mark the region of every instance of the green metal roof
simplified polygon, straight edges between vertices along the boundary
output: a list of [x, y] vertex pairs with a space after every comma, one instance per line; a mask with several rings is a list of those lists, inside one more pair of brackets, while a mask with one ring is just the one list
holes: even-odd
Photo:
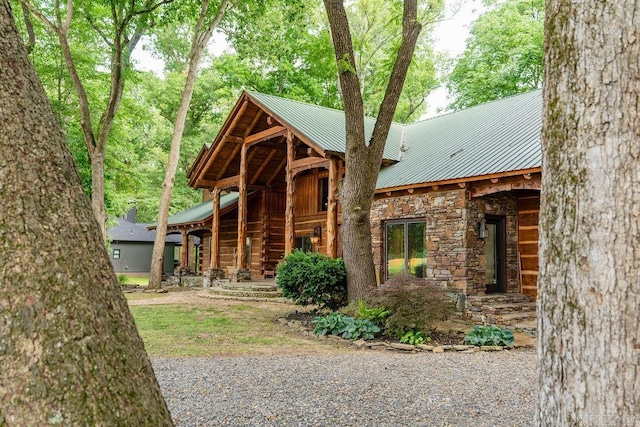
[[[277, 116], [282, 121], [284, 125], [292, 128], [326, 151], [344, 153], [346, 137], [345, 116], [343, 111], [278, 97], [255, 92], [246, 92], [254, 101]], [[383, 154], [383, 159], [395, 161], [399, 160], [403, 125], [396, 123], [392, 123]], [[370, 138], [374, 128], [376, 119], [369, 117], [365, 117], [365, 124], [366, 140]]]
[[[211, 200], [200, 203], [193, 207], [189, 208], [169, 217], [168, 220], [168, 226], [174, 226], [189, 223], [200, 222], [212, 216], [213, 212], [213, 204]], [[228, 192], [230, 193], [220, 196], [220, 211], [231, 205], [237, 203], [238, 197], [238, 192]]]
[[526, 169], [541, 167], [541, 147], [540, 138], [542, 122], [542, 90], [536, 90], [418, 122], [405, 127], [405, 143], [400, 161], [381, 170], [377, 183], [378, 189], [433, 182], [438, 182]]

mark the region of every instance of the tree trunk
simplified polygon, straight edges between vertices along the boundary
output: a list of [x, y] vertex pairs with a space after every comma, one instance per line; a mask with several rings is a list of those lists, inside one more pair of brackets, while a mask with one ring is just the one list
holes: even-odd
[[119, 288], [96, 221], [82, 187], [69, 150], [35, 70], [28, 60], [22, 40], [13, 21], [7, 0], [0, 0], [0, 97], [0, 246], [0, 279], [0, 425], [172, 425], [171, 419], [124, 298]]
[[150, 271], [149, 288], [160, 288], [162, 276], [163, 258], [167, 229], [170, 202], [179, 158], [181, 141], [184, 130], [187, 115], [193, 92], [197, 75], [197, 70], [200, 58], [214, 30], [222, 18], [227, 7], [228, 0], [223, 0], [216, 15], [204, 32], [202, 30], [207, 13], [209, 0], [202, 1], [200, 16], [195, 28], [192, 43], [188, 70], [180, 106], [176, 116], [169, 156], [160, 203]]
[[107, 215], [104, 200], [105, 200], [104, 179], [104, 150], [99, 152], [96, 148], [90, 158], [91, 164], [91, 173], [92, 177], [91, 186], [91, 205], [93, 213], [97, 221], [104, 241], [106, 239], [106, 229]]
[[339, 74], [341, 92], [344, 106], [346, 127], [345, 156], [345, 177], [340, 196], [343, 209], [343, 254], [347, 275], [348, 300], [353, 301], [362, 299], [365, 295], [368, 287], [374, 286], [376, 282], [372, 251], [370, 211], [385, 144], [419, 34], [422, 28], [417, 19], [417, 1], [407, 0], [403, 4], [402, 40], [380, 108], [375, 127], [369, 141], [365, 141], [364, 118], [364, 107], [354, 58], [352, 41], [343, 0], [324, 0], [331, 31]]
[[546, 19], [543, 148], [543, 185], [540, 222], [540, 270], [538, 284], [538, 375], [539, 391], [536, 424], [554, 426], [618, 425], [640, 426], [640, 331], [638, 324], [638, 308], [640, 304], [640, 254], [638, 240], [640, 229], [640, 108], [638, 101], [640, 90], [640, 27], [637, 17], [640, 11], [636, 0], [598, 1], [547, 0]]

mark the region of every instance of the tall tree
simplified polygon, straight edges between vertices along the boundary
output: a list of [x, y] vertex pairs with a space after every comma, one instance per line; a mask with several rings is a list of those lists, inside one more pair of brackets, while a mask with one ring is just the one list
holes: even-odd
[[1, 0], [0, 6], [0, 164], [0, 279], [0, 425], [172, 425], [170, 416], [108, 258], [99, 228], [83, 191], [66, 142], [34, 68], [28, 60], [25, 47], [13, 21], [8, 0]]
[[343, 211], [343, 254], [347, 271], [348, 297], [350, 301], [362, 299], [368, 286], [375, 284], [375, 275], [372, 251], [370, 223], [370, 210], [384, 147], [412, 57], [422, 26], [418, 18], [417, 0], [403, 1], [402, 38], [379, 111], [373, 132], [370, 137], [365, 134], [364, 119], [364, 106], [348, 19], [342, 0], [324, 0], [332, 35], [346, 120], [345, 176], [340, 195]]
[[229, 4], [229, 0], [222, 0], [218, 6], [214, 15], [209, 9], [210, 0], [202, 0], [200, 11], [193, 33], [186, 80], [179, 108], [177, 112], [164, 182], [158, 215], [151, 265], [149, 284], [150, 288], [159, 288], [161, 284], [162, 269], [170, 201], [179, 159], [181, 142], [198, 71], [198, 65], [203, 52], [207, 46], [213, 32], [224, 15]]
[[155, 11], [162, 5], [173, 0], [137, 0], [127, 1], [111, 0], [107, 2], [84, 1], [78, 3], [81, 13], [104, 43], [110, 53], [108, 66], [110, 73], [109, 95], [98, 121], [94, 118], [96, 108], [92, 109], [87, 92], [87, 88], [78, 71], [72, 48], [70, 33], [74, 9], [74, 0], [68, 0], [64, 7], [56, 0], [52, 4], [45, 2], [38, 7], [32, 0], [20, 0], [23, 5], [52, 31], [57, 35], [61, 51], [77, 97], [83, 136], [91, 167], [91, 198], [93, 212], [101, 227], [102, 235], [106, 238], [106, 223], [107, 217], [104, 200], [105, 196], [104, 179], [105, 149], [113, 122], [121, 103], [127, 69], [130, 65], [131, 54], [149, 25], [149, 21]]
[[481, 15], [472, 25], [465, 49], [448, 78], [447, 86], [449, 91], [456, 99], [449, 107], [457, 110], [541, 87], [543, 70], [543, 46], [544, 0], [483, 0], [489, 10]]
[[640, 426], [640, 330], [637, 323], [640, 304], [640, 255], [638, 240], [640, 228], [640, 78], [640, 46], [639, 3], [635, 0], [599, 1], [547, 0], [546, 11], [545, 65], [542, 192], [540, 226], [540, 271], [538, 283], [538, 407], [535, 424], [554, 426], [618, 425]]

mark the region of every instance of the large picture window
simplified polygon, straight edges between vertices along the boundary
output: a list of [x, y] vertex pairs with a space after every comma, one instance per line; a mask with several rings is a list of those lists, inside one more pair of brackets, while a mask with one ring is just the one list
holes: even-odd
[[402, 272], [406, 272], [419, 277], [424, 277], [426, 272], [426, 250], [425, 246], [426, 234], [426, 221], [415, 221], [392, 222], [386, 223], [386, 272], [387, 278]]

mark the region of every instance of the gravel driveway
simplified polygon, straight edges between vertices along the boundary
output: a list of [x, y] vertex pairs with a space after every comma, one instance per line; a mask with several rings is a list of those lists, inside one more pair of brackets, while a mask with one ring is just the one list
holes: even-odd
[[179, 426], [524, 426], [532, 424], [535, 393], [535, 352], [531, 349], [490, 353], [484, 352], [469, 354], [451, 353], [437, 354], [431, 353], [405, 354], [371, 351], [361, 351], [338, 355], [203, 358], [191, 359], [153, 359], [154, 368], [175, 423]]

